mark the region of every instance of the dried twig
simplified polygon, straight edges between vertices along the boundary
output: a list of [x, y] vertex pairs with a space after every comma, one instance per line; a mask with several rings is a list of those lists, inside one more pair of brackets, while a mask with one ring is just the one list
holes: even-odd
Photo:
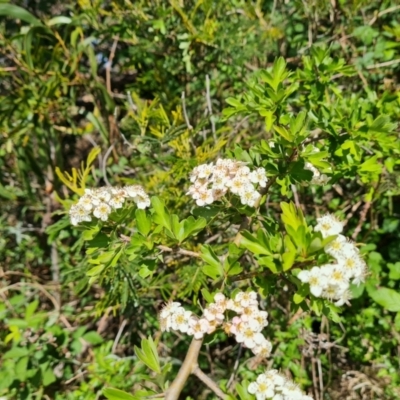
[[168, 252], [175, 252], [179, 254], [185, 255], [198, 258], [200, 257], [200, 253], [187, 250], [180, 248], [179, 248], [176, 250], [166, 246], [160, 245], [158, 246], [157, 246], [160, 250]]
[[110, 182], [108, 181], [107, 176], [106, 168], [107, 160], [112, 151], [114, 147], [114, 144], [111, 144], [111, 145], [106, 152], [102, 160], [102, 168], [103, 178], [106, 183], [107, 186], [111, 186]]
[[107, 90], [111, 96], [112, 93], [111, 83], [111, 79], [110, 75], [111, 75], [112, 62], [115, 55], [116, 50], [119, 39], [118, 35], [114, 40], [113, 44], [111, 48], [110, 53], [107, 64], [106, 65], [106, 84]]
[[124, 319], [121, 324], [120, 326], [117, 334], [112, 347], [111, 353], [115, 353], [115, 351], [121, 336], [123, 331], [125, 327], [128, 322], [126, 319]]
[[352, 235], [352, 239], [355, 240], [360, 232], [365, 221], [367, 217], [367, 214], [372, 204], [372, 202], [371, 201], [367, 201], [364, 205], [364, 206], [360, 214], [360, 218], [358, 223]]
[[189, 130], [192, 130], [193, 128], [193, 127], [190, 123], [187, 113], [186, 108], [185, 97], [185, 93], [183, 90], [182, 93], [181, 97], [182, 103], [182, 109], [185, 122]]
[[210, 116], [210, 119], [212, 130], [214, 140], [216, 140], [216, 134], [215, 123], [212, 112], [212, 107], [210, 91], [210, 81], [208, 73], [206, 76], [206, 92], [207, 104], [208, 112]]

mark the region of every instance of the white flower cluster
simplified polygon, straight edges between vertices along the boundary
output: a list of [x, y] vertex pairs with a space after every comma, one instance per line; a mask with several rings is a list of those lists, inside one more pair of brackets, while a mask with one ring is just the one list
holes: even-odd
[[282, 375], [276, 370], [269, 370], [257, 377], [256, 382], [251, 382], [248, 387], [248, 392], [255, 395], [257, 400], [263, 400], [267, 399], [278, 400], [314, 400], [309, 396], [304, 394], [295, 383]]
[[228, 191], [239, 196], [243, 205], [247, 205], [254, 207], [262, 195], [256, 190], [255, 185], [259, 185], [261, 187], [265, 187], [267, 183], [266, 170], [261, 167], [251, 172], [249, 168], [243, 162], [227, 159], [218, 159], [216, 163], [205, 164], [195, 167], [191, 174], [190, 179], [192, 183], [187, 194], [191, 195], [199, 207], [210, 204], [224, 196]]
[[310, 270], [302, 270], [297, 277], [304, 283], [310, 284], [310, 291], [314, 296], [326, 298], [330, 300], [336, 300], [335, 305], [340, 306], [352, 299], [349, 290], [350, 283], [359, 284], [365, 280], [366, 270], [366, 266], [365, 262], [360, 255], [357, 247], [344, 236], [340, 234], [343, 229], [343, 224], [332, 215], [328, 214], [322, 217], [317, 219], [318, 223], [313, 230], [321, 232], [323, 238], [334, 235], [338, 236], [325, 247], [325, 252], [336, 259], [336, 263], [323, 265], [319, 267], [314, 267]]
[[310, 182], [311, 184], [320, 185], [326, 185], [328, 182], [330, 178], [326, 175], [321, 173], [314, 165], [308, 162], [306, 162], [304, 168], [311, 171], [313, 174], [313, 176]]
[[79, 199], [78, 203], [71, 207], [69, 213], [72, 225], [76, 225], [81, 222], [86, 221], [90, 222], [93, 216], [106, 222], [110, 213], [116, 209], [122, 208], [122, 207], [126, 199], [131, 199], [136, 203], [138, 208], [143, 209], [150, 206], [150, 200], [148, 196], [141, 185], [130, 185], [129, 186], [119, 187], [104, 187], [92, 189], [85, 189], [84, 195]]
[[[268, 325], [267, 319], [268, 313], [258, 309], [257, 292], [239, 292], [234, 299], [228, 299], [221, 293], [217, 293], [214, 297], [215, 303], [210, 303], [203, 313], [203, 317], [199, 318], [190, 312], [185, 310], [179, 302], [170, 302], [163, 309], [160, 314], [160, 323], [162, 331], [176, 330], [193, 336], [197, 339], [201, 339], [205, 334], [209, 334], [215, 331], [219, 326], [223, 325], [224, 330], [228, 333], [233, 334], [238, 343], [243, 343], [246, 347], [251, 349], [254, 354], [263, 358], [269, 356], [273, 345], [261, 333], [262, 329]], [[224, 323], [225, 316], [224, 314], [228, 309], [235, 312], [240, 316], [235, 316], [232, 320]]]

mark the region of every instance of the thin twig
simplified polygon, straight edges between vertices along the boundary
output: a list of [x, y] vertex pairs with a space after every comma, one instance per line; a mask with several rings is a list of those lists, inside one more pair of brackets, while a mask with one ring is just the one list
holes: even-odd
[[192, 130], [193, 128], [193, 126], [191, 125], [189, 120], [188, 117], [186, 109], [185, 97], [185, 93], [183, 90], [182, 93], [181, 97], [182, 103], [182, 107], [184, 119], [187, 126], [189, 130]]
[[114, 58], [117, 46], [119, 39], [118, 35], [114, 40], [113, 44], [111, 48], [110, 53], [107, 64], [106, 65], [106, 84], [107, 90], [111, 96], [112, 93], [111, 82], [111, 74], [112, 62]]
[[368, 210], [369, 210], [372, 204], [372, 202], [371, 201], [367, 201], [364, 206], [360, 214], [360, 219], [352, 235], [352, 239], [355, 240], [360, 232], [365, 221], [367, 217]]
[[116, 352], [115, 351], [121, 336], [124, 329], [128, 321], [125, 318], [122, 322], [115, 339], [113, 344], [111, 352], [112, 354]]
[[396, 6], [390, 7], [378, 13], [370, 20], [369, 24], [370, 26], [374, 24], [378, 18], [379, 18], [384, 15], [398, 10], [399, 8], [400, 10], [400, 5]]
[[238, 352], [233, 369], [232, 373], [230, 377], [226, 386], [227, 390], [228, 388], [228, 391], [233, 382], [237, 371], [239, 367], [240, 359], [243, 348], [241, 344], [239, 346]]
[[207, 386], [220, 398], [222, 399], [226, 399], [227, 395], [221, 390], [213, 380], [209, 377], [197, 366], [196, 366], [193, 371], [192, 373], [196, 376]]
[[400, 58], [398, 59], [397, 59], [380, 63], [375, 64], [367, 66], [366, 69], [373, 69], [385, 67], [393, 65], [400, 63]]
[[198, 258], [200, 257], [200, 253], [187, 250], [180, 248], [179, 248], [176, 250], [166, 246], [160, 245], [158, 246], [157, 246], [160, 250], [168, 252], [176, 252], [179, 254], [185, 255]]
[[127, 94], [128, 102], [133, 112], [137, 111], [137, 106], [134, 104], [132, 96], [130, 91], [128, 91]]
[[111, 185], [107, 178], [106, 166], [107, 160], [112, 151], [114, 147], [114, 144], [111, 144], [111, 145], [106, 152], [102, 160], [102, 168], [103, 178], [107, 186], [111, 186]]
[[210, 91], [210, 79], [208, 73], [206, 76], [206, 92], [207, 106], [210, 117], [210, 119], [212, 130], [214, 140], [216, 141], [216, 134], [215, 123], [212, 112], [212, 105]]

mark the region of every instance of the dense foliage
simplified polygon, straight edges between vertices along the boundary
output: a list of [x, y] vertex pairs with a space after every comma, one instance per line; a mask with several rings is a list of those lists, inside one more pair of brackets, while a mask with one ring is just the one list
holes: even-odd
[[[246, 389], [266, 368], [275, 368], [315, 399], [396, 399], [400, 397], [400, 244], [400, 156], [399, 120], [400, 114], [400, 41], [399, 6], [396, 1], [226, 1], [38, 1], [0, 1], [0, 205], [2, 212], [0, 219], [0, 395], [7, 399], [143, 399], [166, 392], [175, 378], [192, 340], [187, 334], [160, 326], [159, 314], [167, 301], [180, 302], [185, 309], [200, 316], [211, 305], [217, 292], [233, 299], [241, 292], [256, 291], [260, 308], [268, 312], [268, 324], [262, 331], [273, 347], [270, 358], [257, 357], [230, 333], [220, 329], [205, 337], [198, 361], [199, 366], [230, 399], [255, 399]], [[344, 223], [343, 235], [354, 240], [353, 250], [366, 262], [367, 276], [350, 285], [351, 302], [321, 295], [310, 282], [307, 270], [334, 262], [326, 249], [336, 238], [337, 232], [326, 234], [316, 227], [327, 212]], [[260, 173], [266, 180], [247, 175], [254, 185], [247, 203], [227, 183], [225, 196], [196, 200], [194, 168], [227, 159]], [[130, 188], [102, 213], [89, 204], [90, 216], [78, 217], [76, 204], [84, 195], [97, 197], [103, 188], [112, 197], [110, 186]], [[214, 399], [217, 395], [192, 375], [184, 386], [181, 399]]]

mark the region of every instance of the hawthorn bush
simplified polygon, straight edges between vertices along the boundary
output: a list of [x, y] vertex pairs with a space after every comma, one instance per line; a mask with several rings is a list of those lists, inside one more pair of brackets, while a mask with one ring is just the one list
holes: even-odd
[[89, 1], [67, 2], [0, 2], [0, 56], [2, 60], [0, 91], [1, 156], [0, 199], [3, 212], [0, 221], [1, 334], [0, 395], [7, 399], [243, 399], [399, 399], [400, 294], [399, 199], [399, 63], [400, 29], [396, 16], [400, 9], [394, 1], [283, 2], [181, 2], [173, 0], [166, 2]]

